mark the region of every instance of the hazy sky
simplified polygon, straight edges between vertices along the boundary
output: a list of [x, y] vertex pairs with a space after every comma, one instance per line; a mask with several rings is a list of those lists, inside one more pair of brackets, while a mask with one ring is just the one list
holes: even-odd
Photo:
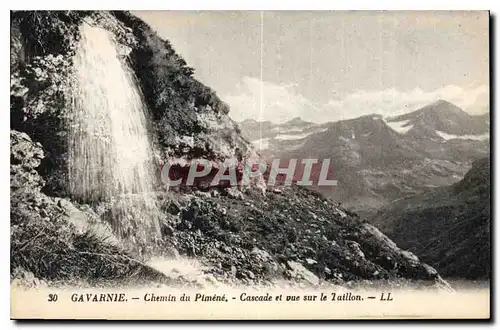
[[297, 116], [316, 122], [351, 118], [370, 113], [393, 115], [410, 111], [441, 98], [451, 101], [470, 113], [479, 114], [488, 111], [489, 95], [488, 12], [402, 12], [248, 11], [236, 12], [226, 11], [192, 12], [180, 11], [140, 11], [134, 13], [144, 19], [163, 37], [170, 40], [176, 50], [195, 71], [196, 78], [216, 90], [219, 96], [231, 106], [230, 116], [237, 121], [250, 118], [282, 122]]

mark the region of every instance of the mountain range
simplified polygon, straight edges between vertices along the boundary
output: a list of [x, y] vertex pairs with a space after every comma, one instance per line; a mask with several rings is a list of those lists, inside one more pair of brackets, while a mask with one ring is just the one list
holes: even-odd
[[396, 199], [415, 195], [429, 190], [434, 187], [452, 184], [460, 180], [465, 174], [474, 160], [489, 154], [489, 114], [478, 116], [472, 116], [450, 102], [440, 100], [414, 111], [397, 117], [384, 118], [380, 115], [368, 115], [353, 119], [317, 124], [295, 118], [290, 121], [280, 125], [269, 122], [257, 122], [253, 120], [246, 120], [240, 123], [241, 132], [265, 157], [282, 159], [299, 158], [331, 159], [334, 175], [338, 182], [338, 186], [334, 188], [315, 188], [324, 194], [332, 197], [358, 212], [371, 211]]

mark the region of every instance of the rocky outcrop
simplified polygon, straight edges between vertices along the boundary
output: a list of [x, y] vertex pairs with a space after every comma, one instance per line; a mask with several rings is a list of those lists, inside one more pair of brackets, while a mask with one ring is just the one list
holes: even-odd
[[229, 108], [210, 87], [204, 85], [194, 78], [194, 69], [188, 66], [184, 60], [176, 53], [169, 41], [161, 39], [151, 27], [138, 18], [126, 12], [113, 12], [114, 19], [130, 30], [137, 44], [131, 46], [130, 63], [137, 76], [138, 80], [146, 101], [150, 110], [156, 137], [160, 148], [160, 157], [163, 161], [167, 158], [172, 156], [189, 159], [202, 157], [211, 160], [222, 160], [240, 155], [246, 155], [252, 152], [250, 144], [240, 135], [237, 124], [228, 117]]
[[241, 202], [226, 195], [204, 196], [170, 194], [165, 200], [165, 209], [172, 210], [164, 225], [169, 230], [164, 230], [171, 243], [181, 254], [196, 257], [212, 267], [210, 271], [221, 281], [228, 280], [246, 283], [270, 283], [281, 278], [314, 285], [327, 282], [340, 284], [363, 281], [367, 283], [423, 281], [431, 285], [436, 284], [447, 286], [435, 270], [422, 262], [413, 254], [403, 250], [373, 226], [364, 222], [355, 215], [335, 205], [332, 201], [306, 189], [293, 186], [281, 188], [282, 193], [263, 196], [256, 190], [250, 190], [245, 193]]
[[10, 161], [11, 171], [11, 179], [10, 183], [11, 187], [11, 193], [17, 194], [21, 190], [36, 190], [41, 188], [45, 182], [44, 181], [35, 169], [40, 165], [41, 161], [44, 157], [44, 154], [40, 143], [33, 143], [27, 134], [15, 131], [11, 131], [10, 135], [11, 143], [11, 157]]
[[65, 11], [41, 12], [12, 12], [11, 64], [13, 69], [11, 75], [11, 128], [28, 133], [45, 147], [46, 156], [40, 170], [46, 181], [44, 192], [62, 197], [67, 196], [67, 157], [68, 105], [71, 101], [68, 89], [71, 85], [72, 59], [79, 37], [79, 25], [84, 22], [112, 31], [119, 48], [119, 52], [125, 57], [136, 75], [139, 87], [148, 106], [151, 136], [156, 146], [156, 165], [158, 169], [171, 157], [187, 159], [202, 158], [219, 161], [235, 157], [247, 157], [254, 154], [253, 148], [239, 133], [239, 127], [228, 116], [229, 108], [214, 91], [194, 78], [194, 71], [175, 51], [168, 41], [163, 40], [145, 22], [126, 12]]
[[[43, 194], [41, 190], [44, 181], [37, 171], [44, 154], [40, 143], [33, 142], [27, 134], [11, 130], [11, 210], [10, 214], [11, 228], [11, 269], [12, 277], [35, 285], [41, 285], [39, 279], [54, 281], [87, 281], [87, 283], [103, 282], [154, 281], [166, 283], [172, 282], [165, 275], [145, 265], [125, 252], [119, 244], [109, 240], [110, 233], [98, 232], [103, 228], [93, 224], [92, 216], [80, 210], [68, 200], [56, 199]], [[87, 226], [78, 228], [78, 223]]]

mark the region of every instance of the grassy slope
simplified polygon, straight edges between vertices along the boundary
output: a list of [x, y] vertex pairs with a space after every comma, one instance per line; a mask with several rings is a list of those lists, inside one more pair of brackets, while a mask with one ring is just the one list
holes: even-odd
[[489, 159], [485, 158], [475, 163], [463, 180], [452, 186], [439, 188], [427, 193], [399, 201], [384, 209], [373, 219], [373, 223], [382, 227], [395, 242], [402, 247], [410, 250], [420, 256], [422, 260], [437, 268], [443, 276], [463, 278], [489, 278], [490, 268], [490, 178]]

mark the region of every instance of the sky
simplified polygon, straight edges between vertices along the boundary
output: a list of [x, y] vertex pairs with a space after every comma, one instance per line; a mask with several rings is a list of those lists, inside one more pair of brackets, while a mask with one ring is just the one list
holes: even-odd
[[482, 114], [489, 111], [489, 60], [488, 13], [467, 11], [458, 12], [358, 11], [138, 11], [134, 13], [152, 26], [160, 36], [170, 41], [175, 49], [195, 71], [195, 77], [215, 90], [221, 99], [231, 105], [230, 115], [236, 122], [246, 119], [269, 120], [275, 123], [282, 123], [295, 117], [318, 123], [351, 118], [373, 113], [389, 116], [405, 113], [440, 99], [452, 102], [471, 114]]

